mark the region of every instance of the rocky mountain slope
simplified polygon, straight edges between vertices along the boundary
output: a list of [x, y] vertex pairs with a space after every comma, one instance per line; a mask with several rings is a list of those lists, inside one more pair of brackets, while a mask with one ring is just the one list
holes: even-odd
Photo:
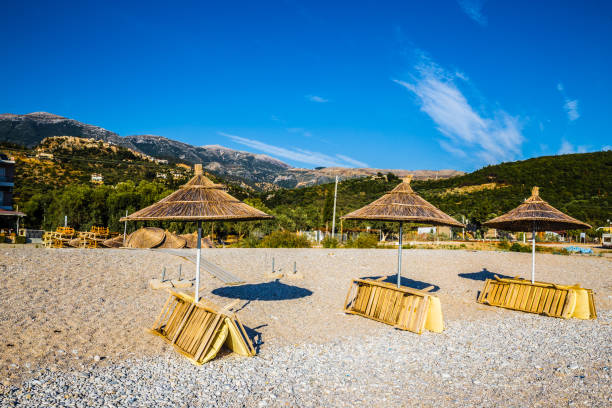
[[236, 181], [243, 180], [248, 184], [263, 189], [273, 188], [274, 180], [278, 174], [282, 174], [292, 167], [287, 164], [268, 156], [235, 150], [215, 145], [199, 147], [169, 139], [161, 136], [149, 135], [137, 135], [125, 137], [133, 146], [144, 153], [155, 157], [192, 164], [197, 163], [202, 163], [205, 169], [222, 177]]
[[329, 168], [312, 169], [294, 168], [289, 169], [284, 173], [277, 176], [273, 182], [277, 185], [290, 188], [299, 187], [303, 187], [328, 183], [334, 181], [336, 176], [343, 180], [373, 176], [379, 173], [386, 174], [391, 173], [400, 178], [411, 174], [415, 180], [432, 180], [443, 179], [462, 175], [466, 173], [460, 171], [447, 169], [441, 170], [412, 170], [390, 169], [356, 168], [329, 167]]
[[70, 136], [100, 140], [136, 151], [159, 159], [190, 164], [202, 163], [207, 170], [230, 180], [239, 181], [263, 190], [274, 189], [280, 187], [291, 188], [315, 185], [333, 181], [336, 175], [344, 179], [355, 178], [390, 172], [400, 177], [409, 173], [414, 175], [416, 179], [429, 179], [446, 178], [464, 174], [454, 170], [394, 170], [382, 169], [340, 168], [307, 169], [295, 168], [281, 161], [266, 155], [234, 150], [219, 145], [195, 146], [159, 136], [151, 135], [135, 135], [123, 137], [109, 130], [46, 112], [35, 112], [26, 115], [0, 114], [0, 142], [16, 143], [31, 148], [36, 147], [44, 138], [56, 136]]
[[121, 146], [134, 149], [129, 142], [115, 133], [99, 127], [83, 123], [57, 115], [45, 112], [35, 112], [24, 115], [6, 114], [0, 114], [0, 142], [8, 142], [23, 145], [29, 148], [35, 147], [44, 139], [48, 137], [59, 136], [70, 136], [88, 138], [99, 140], [103, 140]]

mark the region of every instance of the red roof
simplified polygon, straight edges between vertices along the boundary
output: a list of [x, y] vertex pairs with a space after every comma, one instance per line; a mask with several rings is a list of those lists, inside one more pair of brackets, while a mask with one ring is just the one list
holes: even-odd
[[26, 214], [18, 211], [8, 210], [0, 209], [0, 216], [17, 216], [22, 217], [27, 216]]

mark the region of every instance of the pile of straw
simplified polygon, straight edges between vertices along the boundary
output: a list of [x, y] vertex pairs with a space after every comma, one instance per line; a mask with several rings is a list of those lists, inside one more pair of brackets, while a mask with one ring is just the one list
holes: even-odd
[[[195, 248], [197, 243], [197, 233], [178, 235], [166, 230], [160, 228], [148, 227], [143, 227], [132, 233], [127, 236], [125, 246], [129, 248], [139, 248], [143, 249], [158, 248], [168, 248], [172, 249], [191, 248]], [[119, 247], [123, 245], [122, 237], [118, 237], [113, 240], [104, 241], [104, 245], [111, 247]], [[202, 247], [215, 247], [207, 238], [202, 238]]]
[[[179, 236], [183, 238], [186, 240], [186, 247], [189, 248], [197, 248], [197, 232], [194, 232], [190, 234], [183, 234]], [[213, 242], [210, 238], [206, 237], [202, 237], [201, 240], [201, 247], [204, 248], [215, 248], [215, 246]]]
[[123, 237], [124, 236], [120, 235], [119, 236], [105, 240], [102, 244], [106, 247], [111, 248], [119, 248], [123, 246]]
[[164, 242], [157, 248], [163, 248], [180, 249], [186, 247], [186, 239], [180, 236], [175, 235], [167, 230], [165, 232], [165, 237]]

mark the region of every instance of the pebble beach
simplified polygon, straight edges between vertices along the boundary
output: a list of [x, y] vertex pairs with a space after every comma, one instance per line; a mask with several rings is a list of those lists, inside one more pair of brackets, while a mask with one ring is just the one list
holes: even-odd
[[[166, 292], [149, 289], [148, 280], [159, 277], [164, 266], [168, 278], [193, 277], [194, 266], [182, 257], [158, 251], [134, 250], [41, 249], [31, 248], [0, 248], [0, 329], [4, 335], [0, 343], [0, 406], [215, 406], [226, 407], [475, 406], [577, 406], [612, 406], [612, 261], [610, 257], [540, 254], [536, 255], [536, 279], [561, 284], [578, 284], [594, 290], [598, 316], [596, 320], [559, 319], [481, 305], [475, 302], [487, 276], [530, 276], [532, 255], [521, 253], [457, 250], [404, 250], [402, 284], [420, 289], [432, 285], [434, 294], [440, 297], [445, 323], [444, 333], [415, 334], [341, 311], [351, 278], [390, 276], [396, 273], [397, 251], [382, 249], [205, 249], [202, 256], [245, 281], [232, 287], [202, 272], [203, 297], [222, 306], [238, 299], [238, 313], [259, 353], [253, 358], [243, 357], [225, 351], [204, 366], [195, 366], [158, 338], [147, 333], [166, 299]], [[271, 275], [273, 258], [277, 276]]]

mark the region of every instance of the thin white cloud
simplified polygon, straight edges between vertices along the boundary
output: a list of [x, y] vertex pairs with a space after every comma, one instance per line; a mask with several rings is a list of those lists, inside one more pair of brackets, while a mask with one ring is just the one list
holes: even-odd
[[517, 158], [521, 152], [521, 146], [524, 140], [518, 118], [514, 117], [502, 110], [496, 110], [490, 118], [476, 112], [454, 82], [455, 75], [447, 73], [440, 67], [425, 57], [421, 57], [421, 61], [415, 68], [416, 72], [411, 82], [396, 80], [392, 80], [412, 92], [416, 97], [422, 111], [428, 115], [435, 123], [439, 131], [447, 138], [441, 146], [447, 151], [455, 155], [475, 156], [488, 164]]
[[564, 103], [563, 108], [567, 115], [569, 121], [574, 121], [581, 117], [578, 109], [579, 101], [576, 99], [570, 99], [566, 94], [564, 85], [560, 81], [557, 85], [557, 90], [560, 92], [564, 99]]
[[438, 140], [438, 142], [443, 149], [457, 157], [463, 158], [467, 157], [467, 154], [461, 149], [453, 146], [443, 140]]
[[483, 15], [482, 11], [485, 1], [483, 0], [458, 0], [458, 3], [462, 10], [466, 13], [468, 17], [482, 26], [487, 26], [488, 22], [487, 17]]
[[565, 101], [564, 108], [570, 121], [574, 121], [578, 119], [580, 115], [578, 111], [578, 100], [572, 100], [566, 99]]
[[290, 133], [298, 133], [303, 135], [304, 136], [309, 138], [312, 137], [312, 133], [311, 132], [306, 130], [303, 128], [295, 127], [291, 127], [293, 128], [286, 128], [286, 130]]
[[610, 145], [606, 145], [602, 147], [602, 151], [612, 151], [612, 146]]
[[340, 154], [336, 154], [336, 157], [355, 167], [359, 167], [361, 168], [366, 167], [370, 167], [366, 163], [356, 160], [345, 155]]
[[574, 150], [574, 146], [570, 143], [566, 141], [563, 141], [561, 146], [558, 152], [559, 155], [566, 154], [570, 154], [575, 152]]
[[456, 77], [464, 81], [469, 81], [469, 79], [466, 74], [460, 71], [456, 71], [455, 74]]
[[319, 103], [325, 103], [329, 102], [329, 100], [325, 98], [315, 95], [305, 95], [305, 98], [310, 101], [312, 102]]
[[218, 132], [219, 135], [227, 137], [236, 143], [247, 146], [270, 155], [287, 159], [306, 164], [328, 167], [370, 167], [365, 163], [341, 154], [337, 154], [333, 156], [318, 152], [297, 148], [287, 148], [271, 145], [260, 141], [222, 132]]
[[558, 152], [556, 153], [559, 155], [567, 154], [582, 153], [586, 153], [588, 149], [588, 146], [581, 146], [573, 147], [575, 146], [566, 140], [563, 140], [560, 148]]

